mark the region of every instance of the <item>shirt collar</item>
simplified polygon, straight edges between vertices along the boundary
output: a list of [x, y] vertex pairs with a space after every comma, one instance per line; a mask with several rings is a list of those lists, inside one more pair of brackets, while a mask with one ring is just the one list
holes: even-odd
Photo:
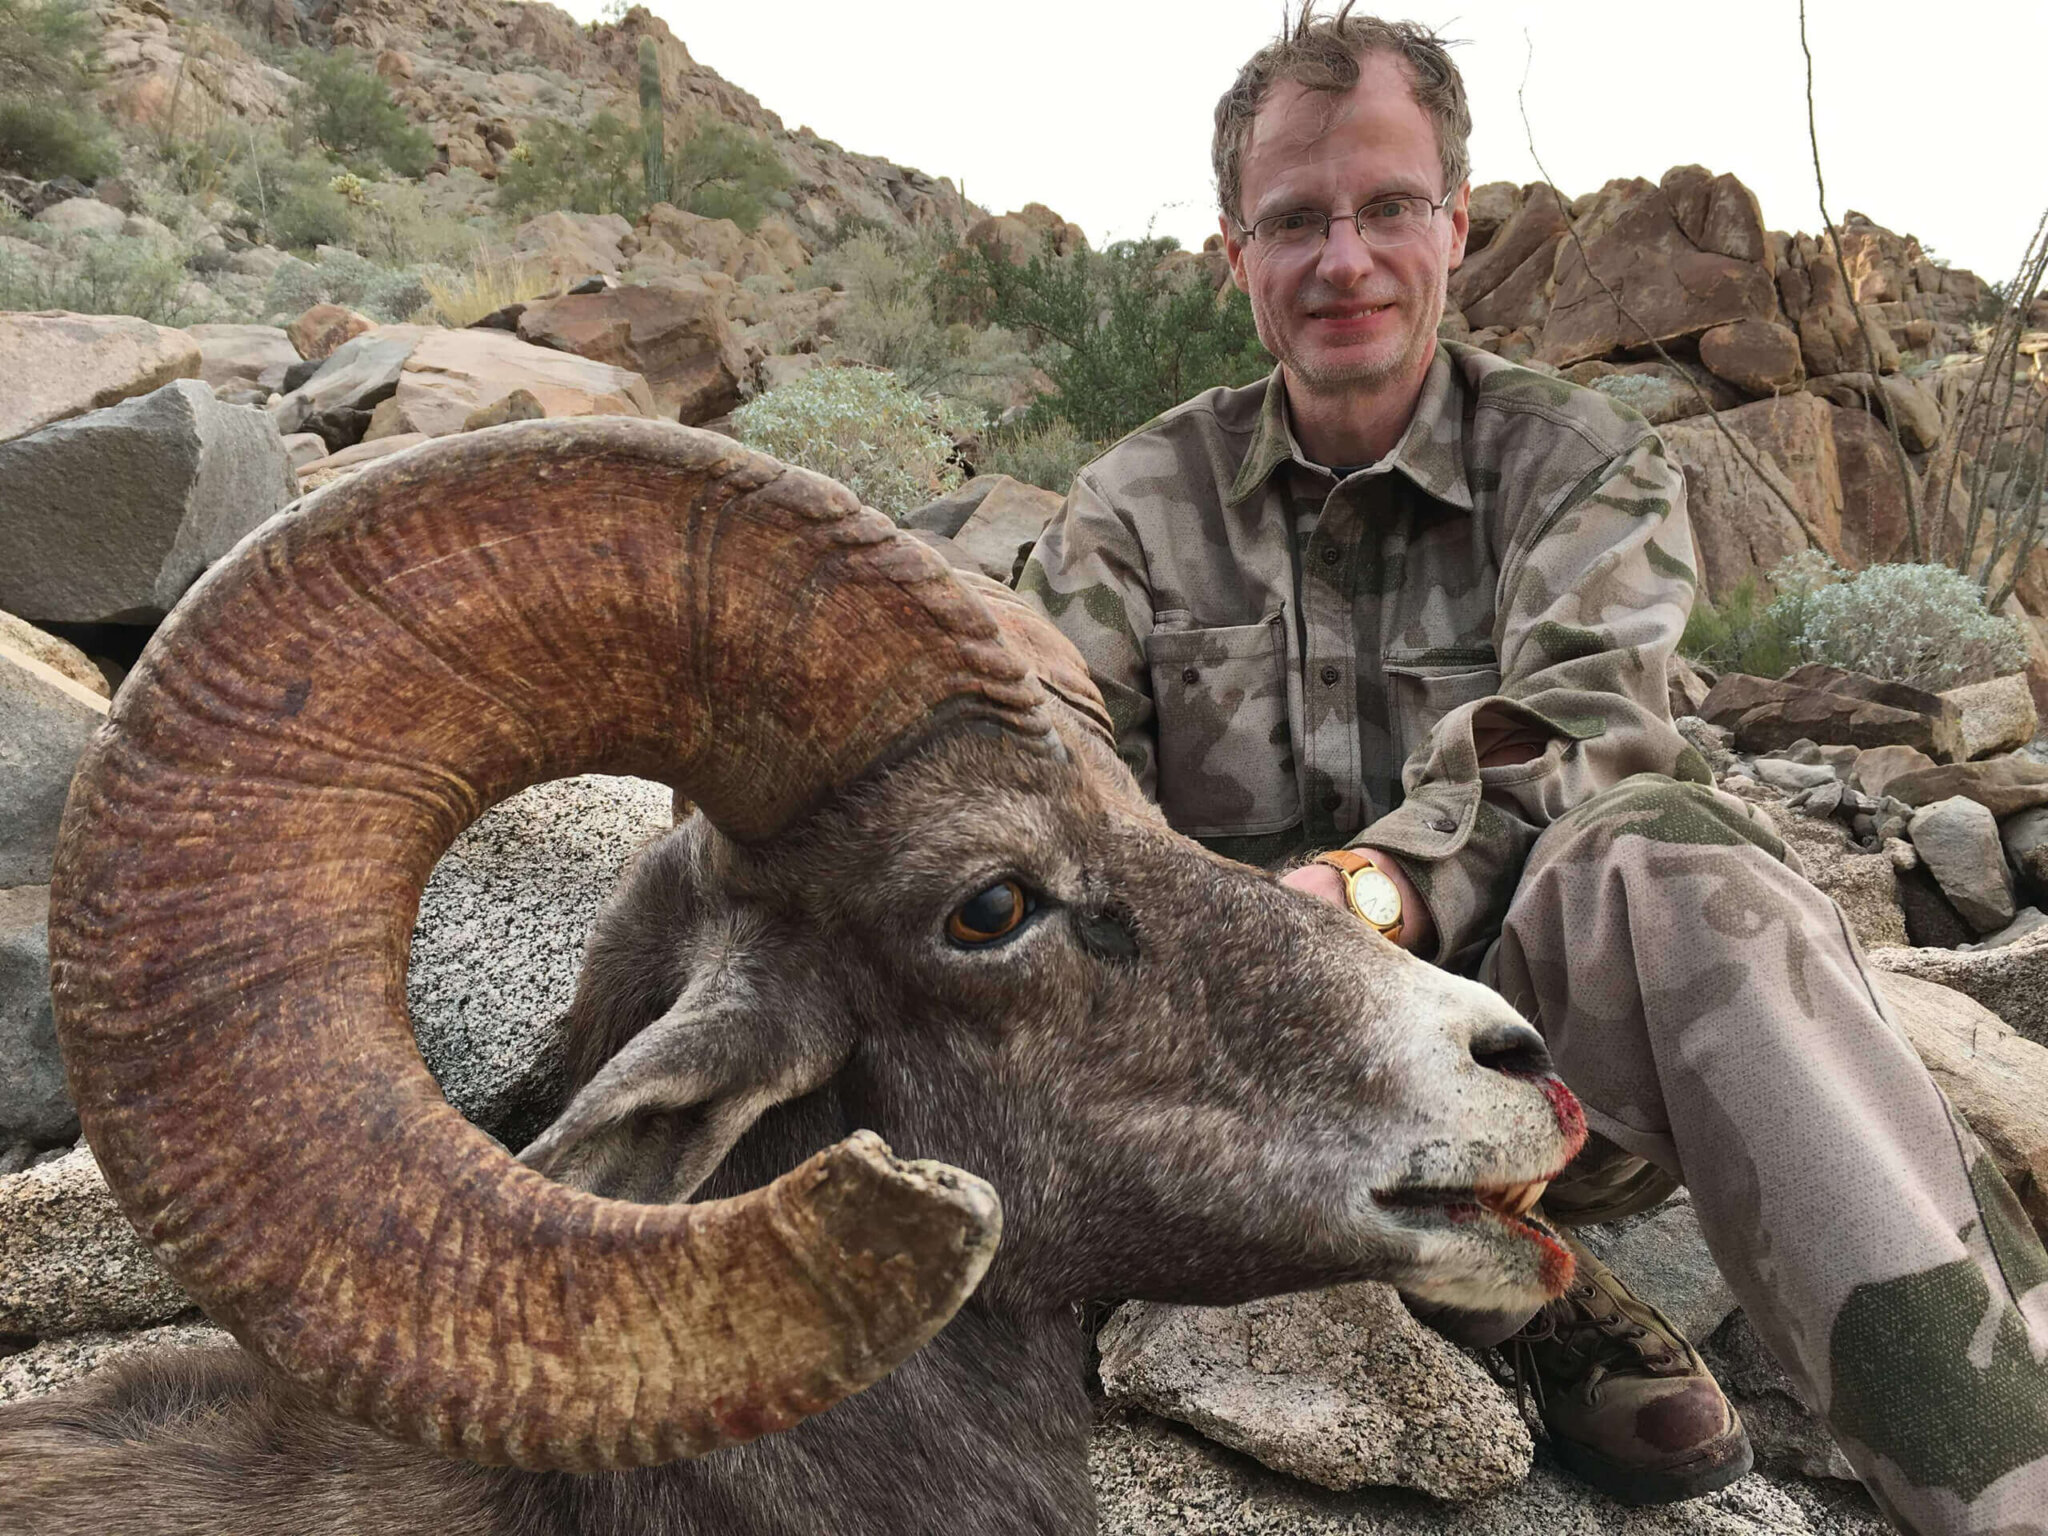
[[[1446, 345], [1439, 341], [1412, 418], [1392, 452], [1361, 473], [1380, 474], [1398, 470], [1429, 496], [1469, 512], [1474, 505], [1463, 467], [1464, 401], [1458, 371]], [[1269, 378], [1249, 450], [1231, 487], [1228, 500], [1231, 505], [1241, 504], [1258, 491], [1280, 465], [1292, 461], [1322, 471], [1301, 450], [1288, 421], [1282, 372], [1277, 366]]]

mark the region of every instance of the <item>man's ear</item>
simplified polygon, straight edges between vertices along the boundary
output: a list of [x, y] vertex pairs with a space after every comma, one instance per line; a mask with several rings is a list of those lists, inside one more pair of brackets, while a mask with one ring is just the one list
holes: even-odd
[[1455, 272], [1463, 263], [1469, 231], [1469, 206], [1470, 184], [1468, 179], [1459, 188], [1449, 207], [1453, 237], [1448, 253], [1447, 272]]
[[520, 1153], [520, 1161], [557, 1180], [594, 1193], [646, 1203], [674, 1203], [688, 1198], [767, 1108], [824, 1086], [850, 1054], [851, 1031], [837, 1015], [823, 1017], [723, 975], [702, 986], [690, 986], [666, 1013], [642, 1030], [580, 1091], [553, 1124]]
[[1240, 291], [1249, 294], [1249, 289], [1244, 270], [1244, 240], [1238, 233], [1231, 218], [1219, 215], [1219, 224], [1224, 252], [1228, 261], [1233, 282]]

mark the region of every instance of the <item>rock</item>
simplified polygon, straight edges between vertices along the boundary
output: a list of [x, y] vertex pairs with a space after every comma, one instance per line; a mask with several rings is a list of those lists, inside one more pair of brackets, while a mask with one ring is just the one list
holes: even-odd
[[[1910, 558], [1906, 493], [1899, 471], [1896, 450], [1883, 423], [1864, 410], [1829, 407], [1830, 436], [1840, 497], [1839, 550], [1834, 556], [1850, 568]], [[1911, 476], [1916, 486], [1921, 478], [1916, 470]]]
[[2037, 709], [2024, 672], [1946, 690], [1940, 695], [1955, 706], [1960, 716], [1961, 745], [1957, 755], [1965, 761], [2026, 746], [2035, 736], [2039, 725]]
[[1917, 749], [1906, 746], [1887, 746], [1862, 750], [1851, 769], [1848, 782], [1852, 788], [1873, 797], [1886, 795], [1888, 784], [1903, 774], [1937, 766], [1932, 759]]
[[[1745, 443], [1759, 467], [1754, 472], [1709, 419], [1673, 423], [1661, 432], [1669, 455], [1685, 476], [1688, 504], [1706, 592], [1718, 598], [1732, 591], [1745, 576], [1765, 574], [1788, 556], [1810, 547], [1809, 528], [1834, 552], [1840, 541], [1842, 494], [1833, 448], [1831, 411], [1825, 402], [1801, 392], [1723, 411], [1721, 424]], [[1789, 500], [1799, 516], [1789, 515], [1758, 479], [1759, 471]]]
[[329, 448], [325, 441], [315, 433], [293, 433], [281, 437], [295, 473], [329, 455]]
[[300, 358], [312, 361], [322, 361], [328, 358], [342, 345], [376, 328], [376, 322], [363, 315], [338, 304], [323, 303], [312, 306], [297, 317], [286, 327], [286, 336]]
[[1711, 685], [1690, 662], [1675, 652], [1667, 660], [1667, 693], [1670, 710], [1674, 720], [1686, 717], [1694, 717], [1710, 691]]
[[108, 699], [26, 654], [0, 646], [0, 721], [6, 722], [0, 750], [7, 771], [0, 794], [0, 887], [43, 885], [49, 880], [61, 814], [78, 758], [108, 713]]
[[201, 354], [200, 379], [211, 388], [244, 387], [270, 392], [282, 392], [286, 371], [300, 357], [285, 331], [272, 326], [235, 324], [206, 324], [189, 327], [188, 332], [199, 343]]
[[[407, 987], [415, 1033], [423, 1056], [450, 1102], [473, 1121], [517, 1147], [552, 1118], [557, 1026], [573, 997], [586, 935], [597, 910], [634, 854], [671, 826], [671, 791], [637, 779], [585, 776], [539, 785], [489, 811], [444, 853], [429, 881], [413, 936]], [[519, 1119], [535, 1101], [549, 1105], [536, 1124]]]
[[53, 423], [156, 390], [173, 379], [199, 377], [201, 350], [189, 334], [125, 316], [93, 316], [54, 311], [34, 314], [0, 313], [0, 376], [8, 385], [0, 394], [0, 441], [34, 432]]
[[2037, 899], [2048, 898], [2048, 806], [2038, 806], [2015, 814], [2001, 821], [2001, 840], [2008, 859], [2015, 871], [2023, 888]]
[[1703, 718], [1732, 729], [1737, 750], [1763, 753], [1781, 748], [1800, 738], [1867, 749], [1896, 745], [1908, 745], [1938, 758], [1953, 757], [1961, 735], [1955, 709], [1937, 695], [1811, 663], [1776, 681], [1734, 674], [1721, 678], [1699, 709]]
[[1552, 273], [1560, 244], [1566, 239], [1567, 217], [1554, 191], [1544, 184], [1533, 184], [1520, 199], [1519, 205], [1484, 250], [1467, 258], [1449, 280], [1449, 302], [1463, 311], [1471, 331], [1497, 326], [1506, 331], [1522, 328], [1540, 328], [1549, 310]]
[[206, 1322], [179, 1322], [127, 1332], [90, 1332], [43, 1340], [20, 1353], [0, 1358], [0, 1402], [23, 1400], [49, 1393], [127, 1357], [200, 1346], [233, 1346], [232, 1336]]
[[[1555, 294], [1543, 329], [1539, 358], [1558, 366], [1642, 345], [1649, 339], [1670, 342], [1748, 318], [1769, 320], [1778, 312], [1762, 220], [1754, 195], [1731, 175], [1714, 176], [1696, 165], [1669, 170], [1656, 187], [1641, 179], [1610, 181], [1575, 224], [1586, 255], [1569, 239], [1558, 247], [1554, 272]], [[1601, 289], [1604, 281], [1633, 318], [1627, 320]]]
[[1986, 935], [1979, 942], [1962, 944], [1956, 947], [1965, 950], [1977, 950], [2001, 947], [2015, 942], [2048, 923], [2048, 915], [2033, 906], [2019, 908], [2012, 922], [2003, 928]]
[[124, 1217], [89, 1149], [82, 1145], [61, 1158], [0, 1179], [0, 1332], [42, 1337], [96, 1330], [119, 1330], [163, 1322], [189, 1309], [193, 1304], [161, 1268]]
[[2005, 818], [2048, 803], [2048, 765], [2015, 754], [1965, 763], [1944, 764], [1895, 776], [1887, 785], [1885, 793], [1916, 807], [1957, 796], [1964, 796], [1987, 808], [1994, 817]]
[[106, 237], [120, 235], [128, 217], [119, 209], [91, 198], [74, 198], [50, 205], [34, 216], [34, 222], [61, 235], [90, 235]]
[[725, 299], [700, 279], [680, 277], [656, 284], [639, 285], [530, 303], [518, 319], [518, 335], [525, 341], [630, 370], [645, 378], [658, 414], [693, 426], [728, 412], [740, 402], [742, 382], [750, 373], [741, 343], [727, 320]]
[[20, 1139], [38, 1147], [72, 1143], [79, 1133], [77, 1116], [66, 1090], [50, 998], [48, 942], [49, 889], [45, 884], [0, 889], [0, 1143]]
[[1702, 1349], [1702, 1357], [1741, 1415], [1756, 1454], [1759, 1469], [1853, 1482], [1856, 1475], [1844, 1454], [1756, 1333], [1745, 1314], [1737, 1312]]
[[745, 233], [730, 219], [704, 217], [661, 202], [649, 209], [638, 227], [643, 254], [661, 244], [683, 260], [694, 260], [737, 281], [760, 275], [786, 279], [790, 270], [786, 250], [781, 252]]
[[1805, 378], [1797, 334], [1772, 319], [1748, 318], [1711, 328], [1701, 334], [1698, 345], [1701, 363], [1716, 375], [1752, 395], [1777, 395], [1797, 388]]
[[395, 392], [375, 409], [366, 437], [379, 438], [414, 432], [437, 436], [460, 432], [471, 413], [523, 388], [533, 393], [551, 418], [603, 414], [653, 417], [659, 414], [646, 382], [640, 374], [527, 343], [503, 332], [430, 330], [413, 346], [400, 371]]
[[110, 697], [111, 692], [105, 676], [83, 652], [69, 642], [41, 630], [12, 614], [0, 610], [0, 651], [27, 657], [55, 670], [67, 678], [104, 698]]
[[469, 432], [514, 422], [545, 419], [546, 412], [540, 401], [529, 390], [516, 389], [493, 404], [481, 407], [464, 420], [463, 431]]
[[1708, 1250], [1687, 1192], [1682, 1189], [1652, 1210], [1617, 1222], [1580, 1227], [1572, 1234], [1608, 1266], [1624, 1277], [1633, 1293], [1662, 1310], [1685, 1337], [1696, 1345], [1706, 1341], [1738, 1305]]
[[356, 444], [308, 464], [299, 472], [298, 481], [302, 492], [310, 491], [361, 468], [365, 464], [398, 453], [429, 440], [426, 435], [416, 433], [383, 438]]
[[1522, 207], [1525, 197], [1523, 189], [1511, 182], [1499, 181], [1483, 184], [1471, 190], [1468, 200], [1469, 224], [1466, 249], [1467, 264], [1479, 252], [1487, 248], [1498, 234]]
[[1169, 1423], [1132, 1410], [1111, 1409], [1098, 1419], [1090, 1450], [1090, 1470], [1100, 1509], [1100, 1536], [1830, 1536], [1892, 1536], [1892, 1529], [1857, 1491], [1821, 1491], [1796, 1478], [1755, 1474], [1703, 1499], [1646, 1509], [1623, 1507], [1552, 1465], [1542, 1453], [1527, 1480], [1478, 1506], [1447, 1505], [1405, 1490], [1375, 1489], [1340, 1494], [1314, 1488], [1281, 1476]]
[[1946, 1097], [1982, 1143], [2013, 1190], [2034, 1227], [2048, 1239], [2048, 1048], [2024, 1037], [1981, 1004], [1954, 989], [1910, 975], [1875, 972], [1873, 978], [1885, 1002]]
[[2037, 930], [2006, 946], [1968, 951], [1930, 947], [1871, 949], [1869, 959], [1874, 968], [1937, 983], [1974, 999], [2026, 1039], [2048, 1047], [2048, 931]]
[[1905, 374], [1883, 374], [1878, 382], [1884, 398], [1880, 399], [1866, 370], [1858, 369], [1808, 380], [1806, 388], [1844, 409], [1864, 411], [1875, 417], [1888, 435], [1890, 426], [1883, 421], [1888, 402], [1905, 448], [1912, 453], [1930, 452], [1942, 441], [1944, 427], [1938, 398], [1932, 389]]
[[1121, 1306], [1100, 1334], [1102, 1382], [1111, 1401], [1164, 1414], [1287, 1474], [1327, 1488], [1346, 1489], [1376, 1484], [1413, 1488], [1446, 1499], [1479, 1499], [1523, 1480], [1533, 1450], [1526, 1426], [1500, 1387], [1468, 1358], [1411, 1317], [1390, 1286], [1358, 1284], [1216, 1308], [1136, 1302]]
[[0, 543], [10, 554], [0, 573], [0, 605], [33, 621], [132, 622], [166, 612], [206, 567], [298, 493], [276, 424], [266, 412], [221, 403], [197, 380], [178, 380], [146, 395], [0, 445]]
[[765, 393], [784, 386], [806, 376], [820, 367], [828, 366], [823, 358], [813, 353], [763, 356], [756, 369], [760, 390]]
[[[1800, 234], [1787, 243], [1785, 260], [1777, 267], [1776, 282], [1783, 311], [1798, 332], [1804, 366], [1809, 378], [1868, 369], [1868, 354], [1862, 329], [1833, 259], [1823, 243]], [[1886, 329], [1873, 321], [1869, 334], [1877, 349], [1879, 373], [1895, 371], [1899, 364], [1898, 348]]]
[[1766, 756], [1755, 760], [1755, 776], [1761, 781], [1788, 792], [1810, 789], [1823, 784], [1839, 784], [1834, 770], [1824, 764], [1812, 765]]
[[334, 452], [360, 442], [368, 428], [375, 408], [395, 394], [405, 362], [427, 331], [425, 327], [379, 327], [338, 345], [307, 378], [271, 408], [281, 432], [295, 434], [302, 431], [316, 433]]
[[945, 497], [907, 516], [903, 526], [951, 538], [966, 565], [1008, 585], [1016, 574], [1020, 549], [1035, 543], [1047, 523], [1059, 512], [1063, 499], [1056, 494], [1003, 475], [979, 475]]
[[1912, 818], [1908, 834], [1920, 858], [1958, 913], [1980, 934], [2000, 929], [2013, 920], [2016, 911], [2011, 876], [2005, 864], [1995, 816], [1981, 804], [1960, 795], [1923, 805]]
[[1898, 887], [1908, 944], [1924, 949], [1956, 950], [1976, 936], [1944, 894], [1932, 875], [1920, 862], [1916, 851], [1910, 868], [1895, 856], [1894, 865], [1899, 870]]
[[632, 225], [618, 214], [600, 215], [555, 211], [530, 219], [513, 231], [512, 246], [526, 261], [562, 281], [592, 273], [618, 273], [628, 257], [627, 245], [637, 248]]

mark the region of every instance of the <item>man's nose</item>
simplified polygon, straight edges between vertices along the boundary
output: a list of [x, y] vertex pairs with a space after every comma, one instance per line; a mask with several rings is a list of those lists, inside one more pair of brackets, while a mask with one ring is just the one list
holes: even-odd
[[1372, 271], [1375, 264], [1372, 250], [1363, 240], [1352, 217], [1332, 219], [1317, 265], [1317, 276], [1327, 284], [1341, 289], [1354, 286]]

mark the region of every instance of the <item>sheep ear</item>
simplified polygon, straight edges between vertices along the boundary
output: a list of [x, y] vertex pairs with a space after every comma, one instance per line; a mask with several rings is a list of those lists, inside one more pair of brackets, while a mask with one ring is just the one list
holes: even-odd
[[758, 995], [702, 994], [690, 987], [666, 1013], [635, 1035], [575, 1097], [556, 1121], [519, 1154], [521, 1161], [562, 1183], [614, 1198], [653, 1203], [684, 1201], [717, 1167], [731, 1148], [769, 1107], [824, 1086], [844, 1063], [849, 1049], [845, 1033], [814, 1017], [806, 1023]]

